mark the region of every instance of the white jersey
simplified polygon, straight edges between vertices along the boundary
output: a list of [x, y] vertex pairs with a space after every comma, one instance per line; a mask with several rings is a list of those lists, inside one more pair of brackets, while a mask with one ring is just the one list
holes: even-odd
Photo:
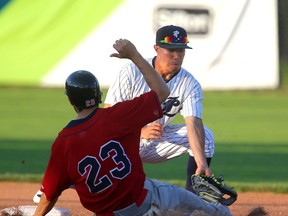
[[[180, 113], [183, 117], [194, 116], [202, 119], [202, 106], [203, 94], [201, 86], [191, 73], [190, 73], [182, 67], [179, 72], [171, 79], [167, 83], [170, 90], [170, 95], [162, 105], [163, 111], [163, 118], [156, 120], [164, 126], [162, 137], [159, 139], [151, 139], [147, 140], [141, 137], [140, 144], [140, 151], [139, 151], [142, 161], [148, 163], [159, 163], [187, 153], [187, 152], [193, 157], [193, 152], [191, 151], [189, 141], [185, 124], [170, 124], [174, 119], [176, 114]], [[132, 99], [150, 90], [142, 74], [136, 66], [132, 63], [128, 63], [120, 72], [117, 76], [116, 79], [109, 89], [105, 101], [106, 104], [114, 105], [119, 102]], [[212, 131], [204, 125], [205, 137], [205, 154], [207, 158], [211, 158], [214, 153], [214, 136]], [[146, 59], [152, 65], [153, 59]]]
[[[176, 113], [180, 113], [183, 117], [194, 116], [202, 119], [202, 106], [203, 94], [201, 86], [199, 82], [195, 79], [193, 75], [183, 68], [181, 68], [179, 72], [170, 80], [167, 83], [170, 90], [170, 95], [162, 105], [164, 112], [162, 118], [158, 120], [164, 127], [170, 124], [175, 117]], [[132, 63], [128, 63], [120, 72], [117, 76], [115, 82], [111, 85], [109, 89], [104, 103], [108, 104], [113, 105], [119, 102], [132, 99], [146, 92], [151, 91], [145, 80], [142, 74], [136, 66]], [[151, 58], [146, 60], [152, 65], [153, 58]]]

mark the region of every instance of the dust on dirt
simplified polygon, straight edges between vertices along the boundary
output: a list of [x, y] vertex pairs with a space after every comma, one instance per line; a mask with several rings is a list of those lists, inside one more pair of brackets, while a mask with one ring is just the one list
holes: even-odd
[[[279, 194], [267, 192], [263, 193], [253, 192], [248, 192], [244, 193], [239, 193], [238, 199], [234, 204], [229, 207], [231, 211], [234, 216], [246, 216], [254, 209], [259, 207], [263, 207], [269, 216], [288, 216], [288, 194]], [[33, 197], [40, 187], [40, 184], [36, 183], [3, 182], [0, 182], [0, 189], [1, 193], [0, 204], [0, 209], [8, 207], [18, 206], [23, 205], [35, 205], [32, 200]], [[91, 212], [83, 208], [81, 204], [77, 195], [76, 191], [72, 189], [68, 189], [62, 193], [57, 202], [55, 207], [61, 207], [70, 210], [73, 216], [85, 216], [87, 215], [92, 216]]]

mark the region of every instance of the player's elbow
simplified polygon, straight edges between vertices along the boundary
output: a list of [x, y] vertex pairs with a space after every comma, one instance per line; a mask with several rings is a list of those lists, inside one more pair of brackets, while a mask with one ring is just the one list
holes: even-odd
[[111, 106], [111, 104], [107, 104], [105, 103], [103, 107], [106, 108], [112, 107]]

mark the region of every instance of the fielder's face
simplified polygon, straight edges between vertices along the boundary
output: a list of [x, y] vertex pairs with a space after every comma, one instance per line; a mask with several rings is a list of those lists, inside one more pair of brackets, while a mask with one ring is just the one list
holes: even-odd
[[183, 61], [185, 54], [185, 49], [171, 49], [161, 48], [160, 46], [156, 45], [155, 44], [154, 48], [157, 54], [157, 56], [155, 64], [155, 68], [159, 73], [163, 74], [163, 75], [168, 73], [171, 75], [172, 75], [177, 72], [178, 72], [183, 62]]

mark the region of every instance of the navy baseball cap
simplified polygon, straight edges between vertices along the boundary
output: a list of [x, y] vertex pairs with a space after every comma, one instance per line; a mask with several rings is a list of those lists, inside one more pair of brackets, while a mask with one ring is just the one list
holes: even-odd
[[168, 26], [164, 26], [157, 30], [156, 35], [156, 44], [163, 48], [170, 49], [193, 49], [187, 45], [189, 42], [188, 38], [187, 37], [187, 33], [185, 29], [181, 27], [172, 25], [166, 25]]

